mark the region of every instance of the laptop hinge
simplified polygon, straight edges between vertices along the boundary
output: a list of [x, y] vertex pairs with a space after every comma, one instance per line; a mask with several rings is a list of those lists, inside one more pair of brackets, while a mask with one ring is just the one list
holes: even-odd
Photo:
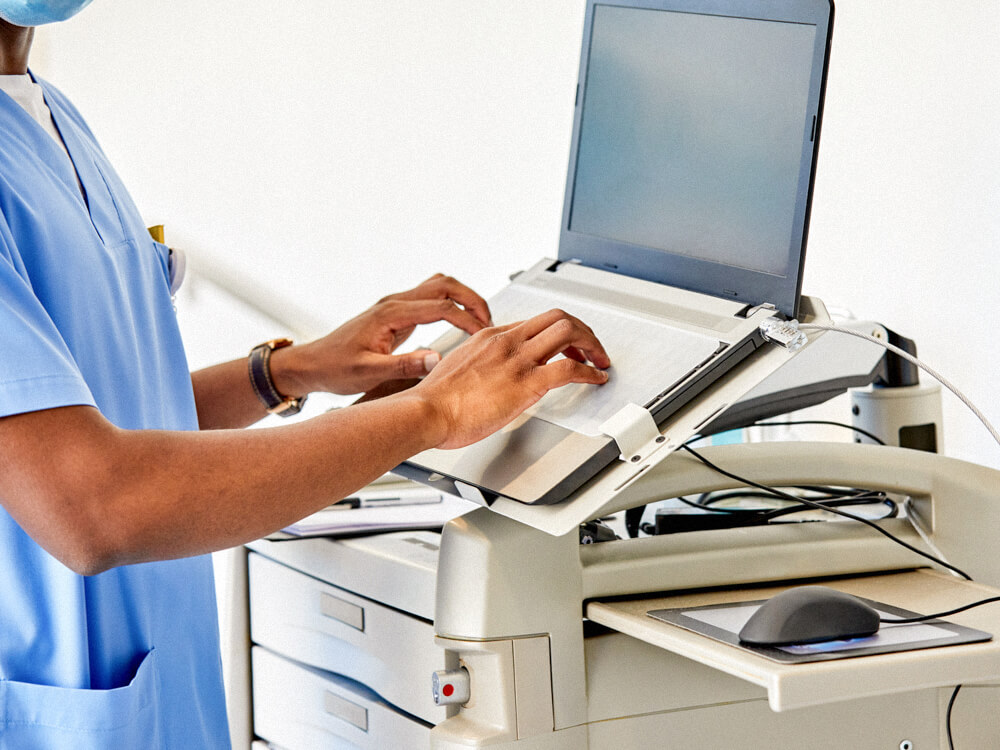
[[667, 438], [660, 433], [654, 419], [648, 410], [634, 403], [629, 403], [600, 426], [601, 431], [615, 440], [620, 452], [620, 460], [634, 463], [644, 460], [663, 445]]
[[556, 272], [559, 267], [560, 266], [565, 263], [576, 265], [582, 265], [582, 261], [577, 258], [562, 259], [560, 258], [555, 261], [544, 270], [550, 272]]

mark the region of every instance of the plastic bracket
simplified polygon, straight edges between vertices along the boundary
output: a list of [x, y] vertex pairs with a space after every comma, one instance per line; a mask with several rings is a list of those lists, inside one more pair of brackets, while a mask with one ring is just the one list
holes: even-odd
[[666, 442], [666, 437], [660, 433], [650, 411], [636, 404], [630, 403], [600, 425], [601, 432], [613, 438], [618, 446], [621, 461], [635, 463], [645, 459]]

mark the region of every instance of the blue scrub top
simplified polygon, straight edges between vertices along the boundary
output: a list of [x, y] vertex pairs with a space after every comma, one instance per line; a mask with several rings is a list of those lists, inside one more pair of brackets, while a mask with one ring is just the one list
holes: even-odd
[[[169, 293], [167, 248], [150, 240], [138, 211], [81, 116], [61, 93], [38, 80], [71, 157], [15, 102], [0, 91], [0, 417], [68, 405], [94, 405], [113, 423], [125, 429], [197, 430], [197, 419], [190, 377]], [[0, 749], [228, 748], [229, 742], [222, 681], [213, 577], [210, 558], [202, 557], [121, 567], [90, 577], [79, 577], [48, 554], [0, 506]]]

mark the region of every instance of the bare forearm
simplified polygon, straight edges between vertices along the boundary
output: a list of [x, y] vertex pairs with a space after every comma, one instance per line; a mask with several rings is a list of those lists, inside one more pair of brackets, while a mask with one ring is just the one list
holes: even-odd
[[[69, 476], [25, 477], [9, 492], [28, 501], [9, 509], [26, 529], [54, 554], [78, 570], [92, 572], [116, 565], [198, 554], [246, 542], [280, 528], [361, 487], [411, 455], [441, 440], [425, 402], [403, 393], [377, 402], [346, 409], [302, 423], [268, 430], [198, 432], [120, 431], [105, 423], [89, 406], [57, 410], [63, 428], [73, 427], [92, 438], [87, 448], [62, 447], [61, 465], [66, 466]], [[68, 487], [53, 489], [60, 481]]]
[[279, 529], [352, 492], [433, 443], [427, 409], [420, 400], [404, 396], [339, 411], [301, 424], [267, 430], [231, 431], [185, 435], [151, 432], [130, 434], [129, 461], [147, 466], [147, 471], [133, 473], [128, 484], [116, 494], [124, 515], [133, 516], [136, 544], [121, 553], [131, 561], [197, 554], [242, 543]]
[[202, 430], [235, 429], [250, 425], [266, 416], [266, 410], [254, 393], [250, 384], [246, 359], [239, 359], [200, 370], [192, 374], [192, 381], [198, 413], [199, 425]]

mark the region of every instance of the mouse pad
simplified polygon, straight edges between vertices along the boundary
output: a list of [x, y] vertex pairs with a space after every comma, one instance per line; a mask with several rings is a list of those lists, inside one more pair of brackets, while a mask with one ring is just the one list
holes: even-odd
[[[868, 637], [789, 646], [763, 647], [741, 643], [738, 634], [748, 620], [766, 600], [683, 608], [650, 610], [647, 614], [653, 618], [746, 650], [780, 663], [805, 663], [987, 641], [993, 639], [991, 634], [941, 620], [897, 625], [882, 624], [878, 632]], [[919, 616], [919, 613], [858, 597], [878, 611], [880, 617], [907, 618]]]

